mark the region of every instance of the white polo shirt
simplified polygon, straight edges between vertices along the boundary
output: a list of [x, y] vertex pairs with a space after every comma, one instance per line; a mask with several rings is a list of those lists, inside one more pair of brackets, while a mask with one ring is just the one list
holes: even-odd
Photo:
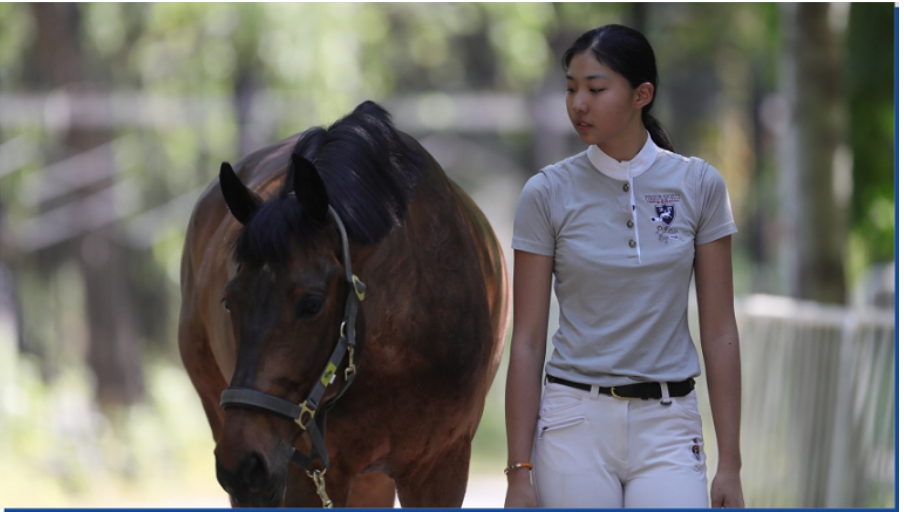
[[648, 136], [646, 144], [631, 161], [617, 162], [594, 145], [584, 152], [542, 169], [526, 183], [517, 206], [514, 225], [513, 249], [554, 257], [555, 292], [560, 306], [559, 330], [553, 335], [554, 350], [546, 369], [548, 374], [581, 383], [614, 386], [646, 381], [679, 381], [700, 374], [700, 366], [687, 323], [687, 301], [696, 247], [736, 232], [725, 182], [716, 170], [701, 159], [684, 157], [657, 147]]

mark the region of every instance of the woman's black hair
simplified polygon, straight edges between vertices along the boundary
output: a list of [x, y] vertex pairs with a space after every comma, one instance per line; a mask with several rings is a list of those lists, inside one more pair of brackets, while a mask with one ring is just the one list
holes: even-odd
[[575, 55], [591, 50], [598, 61], [625, 77], [634, 89], [644, 82], [650, 82], [654, 87], [653, 98], [642, 110], [642, 122], [656, 145], [670, 151], [675, 151], [665, 130], [659, 122], [650, 114], [658, 87], [658, 76], [654, 51], [645, 36], [637, 30], [617, 24], [610, 24], [590, 30], [581, 35], [563, 55], [561, 63], [566, 72]]

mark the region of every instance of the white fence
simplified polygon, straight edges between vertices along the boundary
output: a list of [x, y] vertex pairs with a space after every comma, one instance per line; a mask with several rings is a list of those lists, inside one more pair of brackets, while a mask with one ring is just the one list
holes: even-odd
[[[855, 309], [798, 301], [784, 297], [753, 295], [736, 299], [736, 311], [741, 339], [743, 396], [742, 405], [742, 480], [748, 507], [895, 507], [896, 433], [895, 315], [893, 310]], [[709, 464], [711, 475], [716, 466], [715, 440], [705, 385], [698, 386], [711, 457]], [[696, 323], [697, 313], [690, 311], [691, 323]]]

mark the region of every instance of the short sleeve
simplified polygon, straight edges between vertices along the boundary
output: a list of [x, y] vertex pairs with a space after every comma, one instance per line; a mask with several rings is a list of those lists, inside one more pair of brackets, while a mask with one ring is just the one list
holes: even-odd
[[552, 220], [551, 195], [551, 189], [549, 181], [545, 174], [541, 172], [532, 177], [525, 185], [517, 205], [514, 222], [512, 248], [515, 249], [546, 256], [555, 256], [555, 231]]
[[701, 215], [696, 236], [695, 244], [700, 245], [708, 243], [737, 232], [737, 228], [733, 218], [728, 192], [724, 179], [713, 167], [704, 162], [700, 179], [699, 198], [701, 206]]

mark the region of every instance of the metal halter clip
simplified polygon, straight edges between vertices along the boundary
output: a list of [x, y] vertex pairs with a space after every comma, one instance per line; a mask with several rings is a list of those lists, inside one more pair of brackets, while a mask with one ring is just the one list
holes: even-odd
[[345, 370], [345, 378], [348, 382], [350, 374], [356, 373], [356, 367], [354, 363], [354, 347], [348, 346], [349, 356], [349, 361], [348, 366]]
[[302, 430], [306, 431], [306, 427], [303, 418], [306, 412], [310, 415], [310, 419], [314, 417], [316, 413], [316, 408], [310, 408], [307, 401], [299, 404], [301, 411], [299, 417], [294, 420], [300, 427]]
[[325, 487], [325, 476], [326, 469], [322, 470], [315, 470], [313, 473], [306, 471], [309, 477], [311, 477], [315, 484], [317, 492], [323, 503], [323, 508], [333, 508], [333, 504], [327, 494]]

